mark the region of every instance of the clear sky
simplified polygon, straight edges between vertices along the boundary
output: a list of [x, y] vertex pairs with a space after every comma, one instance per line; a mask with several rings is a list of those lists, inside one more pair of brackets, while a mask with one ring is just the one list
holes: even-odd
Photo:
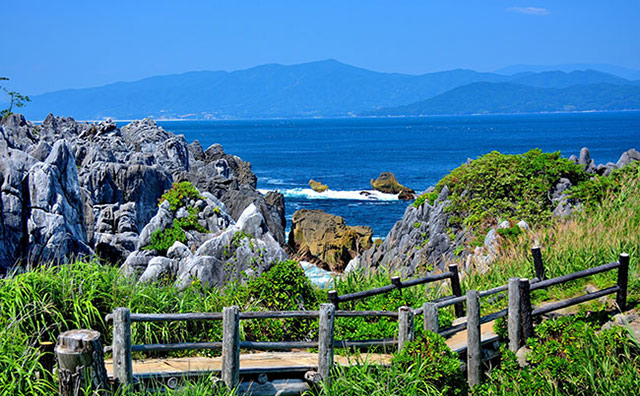
[[350, 64], [378, 71], [416, 74], [458, 68], [490, 71], [513, 64], [608, 63], [640, 70], [640, 0], [556, 0], [552, 1], [432, 0], [346, 0], [184, 1], [142, 0], [80, 1], [70, 0], [56, 1], [2, 0], [0, 74], [11, 78], [11, 87], [29, 95], [59, 89], [95, 86], [117, 81], [130, 81], [154, 75], [200, 70], [236, 70], [267, 63], [292, 64], [331, 58]]

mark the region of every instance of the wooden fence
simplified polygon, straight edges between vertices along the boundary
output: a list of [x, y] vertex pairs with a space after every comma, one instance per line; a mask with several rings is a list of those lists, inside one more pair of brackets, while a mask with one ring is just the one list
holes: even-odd
[[[470, 386], [479, 385], [481, 377], [482, 353], [481, 325], [508, 315], [509, 348], [514, 352], [523, 345], [527, 338], [533, 336], [533, 319], [538, 316], [614, 293], [620, 311], [626, 308], [629, 256], [626, 252], [619, 256], [619, 261], [546, 280], [540, 248], [532, 248], [536, 278], [531, 280], [524, 278], [511, 278], [508, 284], [483, 291], [470, 290], [463, 296], [461, 292], [457, 266], [451, 265], [448, 272], [416, 279], [402, 281], [398, 278], [392, 278], [390, 285], [366, 291], [339, 296], [335, 291], [329, 293], [330, 303], [321, 305], [319, 311], [292, 311], [240, 312], [237, 306], [225, 307], [221, 313], [173, 313], [151, 314], [132, 313], [126, 308], [118, 308], [106, 317], [106, 321], [113, 321], [113, 345], [104, 349], [113, 353], [113, 374], [118, 383], [126, 388], [134, 384], [132, 361], [132, 352], [139, 352], [218, 349], [222, 350], [222, 379], [229, 388], [237, 387], [240, 379], [240, 349], [256, 350], [285, 350], [303, 348], [318, 348], [317, 375], [318, 381], [330, 381], [335, 348], [393, 346], [401, 351], [407, 343], [414, 339], [415, 330], [414, 317], [423, 314], [425, 331], [431, 331], [447, 337], [467, 329], [467, 375]], [[131, 324], [137, 322], [155, 322], [159, 321], [222, 321], [223, 333], [222, 342], [207, 342], [133, 345], [131, 338]], [[346, 311], [337, 309], [340, 303], [382, 294], [401, 289], [450, 278], [452, 295], [434, 301], [426, 302], [420, 307], [415, 308], [404, 306], [396, 311]], [[240, 320], [275, 319], [295, 318], [318, 319], [319, 323], [318, 341], [289, 341], [267, 342], [240, 341]], [[615, 269], [617, 269], [617, 285], [596, 292], [534, 308], [531, 304], [531, 292]], [[392, 339], [360, 340], [335, 340], [335, 317], [386, 317], [398, 320], [397, 338]], [[480, 298], [507, 292], [508, 308], [481, 317]], [[444, 329], [440, 329], [439, 309], [451, 306], [455, 306], [455, 314], [464, 321]], [[467, 314], [463, 319], [465, 303]]]

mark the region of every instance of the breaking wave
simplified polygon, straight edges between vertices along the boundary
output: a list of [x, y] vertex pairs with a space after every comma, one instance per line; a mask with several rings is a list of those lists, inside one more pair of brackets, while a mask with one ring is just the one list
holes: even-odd
[[[321, 193], [316, 192], [310, 188], [294, 188], [290, 189], [276, 190], [288, 198], [319, 199], [355, 200], [360, 201], [398, 201], [398, 196], [394, 194], [386, 194], [378, 191], [372, 190], [339, 191], [335, 191], [330, 189]], [[258, 189], [263, 195], [272, 190], [264, 189]]]

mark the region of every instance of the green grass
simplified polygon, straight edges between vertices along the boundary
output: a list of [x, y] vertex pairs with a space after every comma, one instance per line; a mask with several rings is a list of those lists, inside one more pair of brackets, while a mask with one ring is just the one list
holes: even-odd
[[[91, 328], [101, 332], [109, 345], [111, 328], [104, 323], [104, 315], [121, 306], [143, 313], [168, 312], [220, 312], [223, 306], [239, 305], [242, 310], [273, 310], [314, 309], [327, 300], [326, 292], [313, 289], [296, 262], [279, 263], [270, 271], [243, 284], [232, 284], [223, 289], [205, 289], [197, 281], [180, 293], [168, 283], [136, 284], [115, 268], [93, 261], [60, 266], [44, 266], [0, 281], [0, 395], [48, 395], [54, 393], [57, 385], [49, 376], [43, 375], [41, 343], [54, 340], [60, 332], [75, 328]], [[463, 292], [470, 289], [484, 290], [507, 283], [510, 277], [534, 277], [530, 248], [535, 244], [541, 245], [547, 276], [554, 277], [617, 260], [619, 253], [628, 252], [631, 256], [629, 282], [629, 302], [632, 307], [640, 302], [640, 166], [633, 165], [604, 178], [582, 183], [569, 193], [585, 202], [585, 209], [566, 219], [554, 220], [544, 217], [548, 207], [539, 206], [541, 218], [533, 232], [508, 232], [498, 256], [487, 272], [466, 274], [462, 280]], [[515, 365], [512, 354], [505, 352], [501, 366], [490, 372], [483, 387], [475, 391], [477, 395], [606, 394], [635, 394], [640, 376], [638, 345], [619, 330], [598, 333], [592, 318], [606, 319], [605, 307], [593, 301], [582, 309], [596, 312], [577, 321], [545, 322], [537, 327], [538, 339], [528, 341], [532, 351], [530, 368], [521, 369]], [[408, 359], [396, 358], [391, 368], [381, 368], [367, 363], [349, 368], [335, 368], [336, 380], [321, 392], [326, 395], [442, 395], [443, 385], [434, 377], [455, 378], [450, 359], [435, 365], [420, 352]], [[220, 322], [174, 322], [168, 323], [136, 323], [131, 330], [135, 344], [208, 341], [219, 341], [221, 336]], [[341, 304], [341, 309], [394, 311], [404, 305], [418, 307], [425, 301], [450, 293], [448, 283], [444, 281]], [[317, 321], [274, 321], [242, 321], [242, 338], [249, 340], [313, 339], [317, 332]], [[530, 175], [505, 176], [517, 181], [522, 177], [534, 177], [541, 184], [519, 191], [534, 194], [546, 185], [547, 178], [573, 169], [551, 155], [552, 170], [541, 165], [542, 154], [532, 151], [529, 160], [493, 154], [487, 155], [513, 171], [530, 162], [524, 169], [536, 170]], [[385, 319], [337, 318], [336, 339], [363, 339], [395, 337], [398, 323]], [[586, 282], [602, 288], [612, 285], [617, 277], [613, 271], [534, 293], [533, 303], [581, 295]], [[355, 272], [335, 281], [339, 295], [389, 285], [392, 273], [379, 271], [369, 274]], [[179, 391], [166, 391], [170, 394], [192, 395], [229, 394], [214, 386], [210, 379], [202, 379]], [[482, 314], [502, 309], [506, 301], [482, 299]], [[452, 310], [440, 310], [442, 327], [452, 322]], [[517, 218], [535, 209], [534, 202], [523, 202], [523, 212], [513, 212]], [[488, 163], [471, 172], [477, 177], [494, 168]], [[461, 386], [447, 388], [448, 395], [467, 391], [460, 381]], [[453, 172], [447, 183], [451, 189], [453, 177], [463, 182], [467, 176]], [[416, 317], [417, 336], [422, 337], [422, 317]], [[340, 351], [357, 359], [359, 351]], [[500, 213], [509, 213], [508, 199]], [[498, 194], [507, 187], [495, 186]], [[477, 214], [473, 203], [468, 209]], [[461, 193], [453, 187], [453, 194]], [[488, 209], [481, 213], [495, 213]]]

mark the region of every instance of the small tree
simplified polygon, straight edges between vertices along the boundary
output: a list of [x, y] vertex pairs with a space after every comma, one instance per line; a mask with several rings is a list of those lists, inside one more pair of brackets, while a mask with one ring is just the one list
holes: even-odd
[[[4, 118], [11, 114], [14, 106], [18, 108], [23, 107], [27, 104], [26, 103], [32, 101], [29, 97], [21, 94], [15, 91], [10, 91], [3, 87], [2, 86], [2, 90], [10, 97], [9, 103], [9, 107], [0, 111], [0, 117]], [[0, 77], [0, 81], [5, 81], [10, 80], [6, 77]]]

